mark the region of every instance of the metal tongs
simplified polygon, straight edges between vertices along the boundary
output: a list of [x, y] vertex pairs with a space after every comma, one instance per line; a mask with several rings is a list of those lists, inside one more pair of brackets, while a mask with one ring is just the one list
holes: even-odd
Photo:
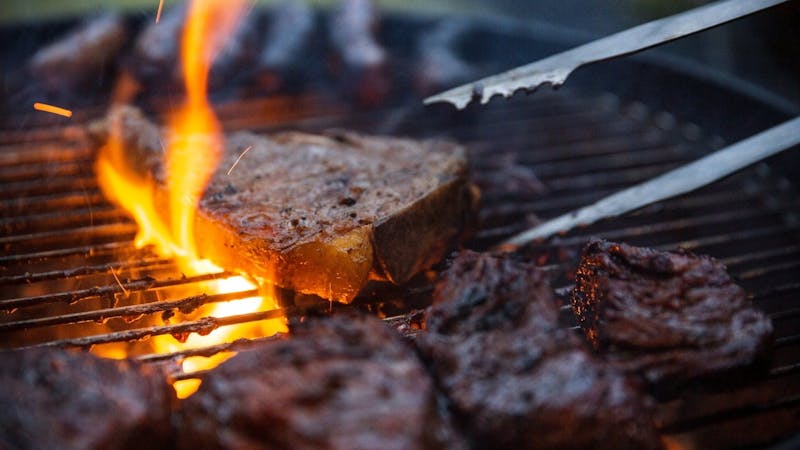
[[436, 94], [425, 99], [423, 103], [449, 102], [461, 110], [474, 99], [479, 99], [483, 105], [496, 95], [509, 97], [519, 90], [532, 91], [545, 83], [557, 87], [564, 83], [567, 77], [580, 66], [624, 56], [663, 44], [709, 29], [783, 3], [790, 0], [728, 0], [717, 2], [631, 28], [529, 64]]
[[[544, 83], [555, 87], [563, 84], [572, 71], [581, 66], [630, 54], [684, 37], [731, 21], [782, 3], [789, 0], [728, 0], [718, 2], [632, 28], [524, 66], [470, 83], [427, 98], [424, 103], [449, 102], [461, 110], [475, 98], [485, 105], [494, 95], [512, 96], [517, 90], [533, 91]], [[513, 236], [500, 245], [500, 249], [511, 250], [533, 241], [568, 231], [576, 226], [587, 225], [601, 219], [620, 215], [662, 200], [693, 191], [768, 157], [800, 144], [800, 117], [798, 117], [648, 181], [616, 193], [590, 205], [560, 216]]]

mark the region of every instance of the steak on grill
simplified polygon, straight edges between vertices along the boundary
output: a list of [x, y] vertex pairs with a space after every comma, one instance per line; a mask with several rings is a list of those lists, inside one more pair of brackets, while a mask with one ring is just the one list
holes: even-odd
[[87, 353], [77, 353], [53, 349], [28, 349], [19, 351], [0, 352], [0, 447], [20, 449], [116, 449], [169, 448], [170, 436], [170, 408], [175, 395], [164, 375], [154, 370], [153, 366], [141, 365], [131, 361], [102, 359]]
[[588, 243], [583, 251], [572, 296], [572, 306], [588, 338], [612, 364], [626, 371], [639, 373], [657, 391], [666, 394], [690, 380], [715, 374], [751, 364], [770, 346], [772, 327], [769, 318], [752, 306], [743, 289], [733, 282], [722, 264], [708, 256], [697, 256], [688, 252], [666, 252], [597, 240]]
[[335, 315], [327, 318], [312, 318], [291, 323], [289, 339], [271, 341], [255, 349], [240, 353], [205, 376], [197, 393], [183, 402], [178, 415], [180, 424], [179, 448], [334, 449], [421, 449], [444, 448], [444, 440], [454, 443], [450, 448], [457, 448], [458, 440], [437, 413], [432, 381], [412, 349], [394, 332], [372, 315]]
[[653, 427], [645, 400], [627, 377], [590, 355], [573, 331], [558, 325], [558, 309], [544, 274], [531, 264], [515, 261], [511, 257], [461, 252], [441, 277], [435, 289], [435, 301], [427, 313], [427, 331], [416, 340], [461, 424], [472, 433], [478, 448], [563, 448], [578, 449], [661, 448], [661, 442]]
[[[224, 155], [200, 202], [196, 224], [199, 252], [226, 269], [239, 270], [285, 288], [343, 302], [350, 302], [369, 279], [387, 280], [399, 284], [441, 259], [463, 232], [474, 212], [474, 195], [467, 174], [468, 163], [465, 150], [454, 143], [367, 136], [346, 132], [317, 135], [290, 132], [267, 137], [241, 132], [228, 135]], [[160, 190], [166, 191], [166, 183], [162, 163], [164, 158], [159, 130], [132, 107], [113, 111], [108, 120], [122, 128], [125, 153], [111, 158], [143, 177], [153, 173]], [[156, 198], [166, 197], [162, 191]]]

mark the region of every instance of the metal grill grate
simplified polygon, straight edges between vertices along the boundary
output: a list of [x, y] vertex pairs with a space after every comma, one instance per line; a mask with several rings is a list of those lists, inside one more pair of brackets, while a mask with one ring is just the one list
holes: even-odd
[[[133, 245], [134, 222], [100, 195], [92, 170], [94, 155], [73, 124], [101, 114], [99, 109], [78, 111], [71, 121], [39, 116], [1, 118], [0, 123], [16, 125], [0, 130], [0, 288], [0, 333], [4, 347], [42, 346], [89, 347], [109, 343], [128, 343], [137, 359], [176, 368], [183, 358], [246, 348], [262, 340], [240, 340], [206, 348], [156, 355], [136, 347], [136, 341], [157, 335], [182, 335], [294, 313], [290, 308], [223, 318], [206, 317], [188, 322], [165, 323], [171, 313], [254, 295], [254, 290], [222, 295], [206, 295], [199, 286], [205, 280], [224, 278], [226, 273], [185, 278], [172, 262]], [[340, 127], [372, 133], [390, 133], [417, 137], [446, 136], [467, 144], [473, 151], [474, 175], [483, 188], [480, 228], [467, 246], [483, 251], [541, 218], [556, 216], [670, 169], [722, 145], [723, 140], [663, 112], [653, 112], [643, 104], [623, 102], [611, 94], [564, 90], [489, 104], [483, 109], [457, 113], [445, 108], [424, 110], [405, 99], [380, 109], [365, 110], [323, 94], [234, 101], [217, 107], [226, 129], [268, 132], [289, 128], [311, 131]], [[692, 448], [758, 448], [778, 441], [797, 429], [800, 413], [800, 203], [795, 188], [762, 164], [697, 192], [644, 209], [626, 217], [608, 220], [524, 250], [552, 275], [557, 295], [565, 304], [580, 247], [591, 235], [665, 249], [685, 248], [721, 259], [775, 324], [776, 336], [769, 375], [725, 392], [685, 392], [680, 398], [659, 404], [659, 427], [674, 443]], [[425, 304], [432, 288], [423, 280], [401, 289], [372, 294], [356, 302], [363, 308], [381, 310], [392, 324], [413, 334], [414, 308]], [[144, 107], [157, 117], [167, 107], [154, 100]], [[563, 317], [567, 326], [575, 326], [566, 304]], [[175, 380], [198, 375], [173, 371]]]

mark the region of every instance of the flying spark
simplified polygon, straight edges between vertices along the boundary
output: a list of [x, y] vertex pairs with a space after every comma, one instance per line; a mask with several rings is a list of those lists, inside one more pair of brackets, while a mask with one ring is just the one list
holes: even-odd
[[33, 106], [35, 110], [52, 113], [53, 114], [60, 115], [66, 117], [71, 117], [73, 113], [71, 110], [51, 105], [43, 103], [36, 102]]
[[230, 175], [233, 170], [245, 154], [251, 150], [253, 146], [248, 146], [237, 158], [230, 168], [228, 170], [226, 175]]

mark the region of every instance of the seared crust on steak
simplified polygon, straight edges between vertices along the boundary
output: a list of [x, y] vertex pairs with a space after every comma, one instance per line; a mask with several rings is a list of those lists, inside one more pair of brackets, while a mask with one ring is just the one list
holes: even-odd
[[164, 376], [151, 366], [139, 364], [133, 361], [102, 359], [87, 353], [79, 353], [58, 349], [28, 349], [16, 351], [0, 352], [0, 448], [29, 449], [113, 449], [170, 448], [170, 406], [176, 395]]
[[639, 373], [657, 391], [668, 392], [691, 380], [716, 374], [753, 363], [770, 345], [772, 328], [770, 320], [764, 313], [754, 308], [742, 288], [733, 282], [722, 264], [708, 256], [697, 256], [688, 252], [667, 252], [599, 240], [590, 242], [584, 248], [572, 296], [572, 306], [588, 338], [609, 362], [626, 371]]
[[[412, 349], [379, 319], [364, 315], [345, 315], [326, 318], [311, 318], [291, 324], [290, 339], [270, 341], [255, 349], [241, 353], [206, 375], [198, 392], [184, 401], [179, 412], [179, 448], [342, 449], [415, 449], [456, 448], [458, 440], [437, 413], [432, 381]], [[446, 447], [444, 440], [453, 444]]]
[[[201, 200], [196, 221], [196, 233], [200, 255], [229, 270], [239, 270], [282, 287], [343, 302], [350, 302], [370, 278], [401, 283], [440, 260], [464, 232], [474, 212], [474, 194], [467, 176], [467, 157], [464, 148], [450, 142], [430, 140], [422, 141], [384, 137], [371, 137], [348, 132], [334, 132], [322, 135], [289, 132], [267, 137], [241, 132], [228, 135], [224, 155]], [[153, 174], [160, 189], [164, 191], [163, 152], [157, 128], [133, 108], [121, 108], [110, 113], [109, 123], [120, 123], [127, 154], [116, 158], [136, 171]]]
[[515, 261], [510, 255], [496, 256], [462, 251], [442, 275], [435, 291], [435, 302], [427, 313], [427, 330], [416, 341], [461, 423], [473, 436], [476, 448], [587, 449], [658, 448], [662, 446], [653, 426], [645, 401], [633, 384], [621, 373], [590, 355], [573, 331], [558, 325], [558, 309], [545, 276], [531, 264]]

